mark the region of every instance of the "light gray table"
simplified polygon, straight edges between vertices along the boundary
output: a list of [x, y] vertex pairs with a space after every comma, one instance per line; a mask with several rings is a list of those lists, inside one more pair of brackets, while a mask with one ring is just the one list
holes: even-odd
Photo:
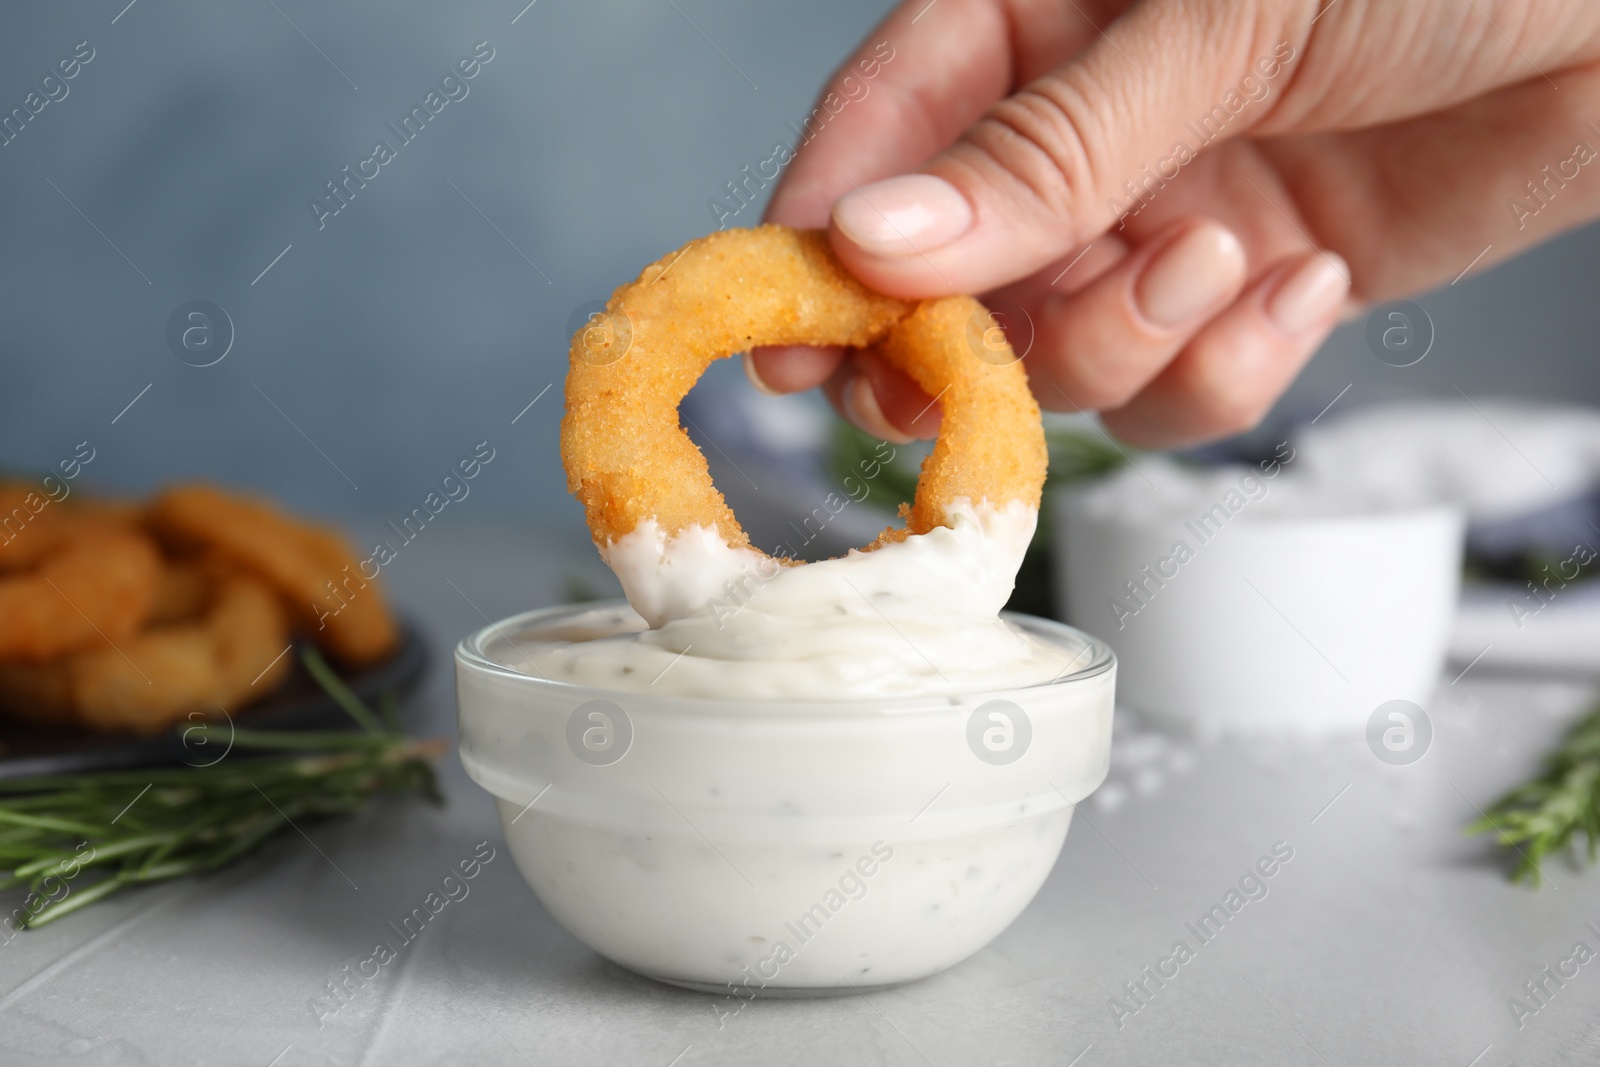
[[[1519, 1031], [1507, 1002], [1581, 941], [1600, 951], [1600, 877], [1552, 865], [1553, 884], [1538, 892], [1510, 885], [1481, 845], [1459, 834], [1476, 809], [1520, 777], [1593, 693], [1583, 684], [1495, 678], [1474, 670], [1435, 701], [1433, 750], [1411, 768], [1381, 765], [1360, 741], [1325, 747], [1225, 744], [1197, 747], [1194, 768], [1112, 809], [1083, 805], [1056, 869], [1031, 907], [994, 944], [947, 974], [887, 992], [819, 1001], [759, 1001], [724, 1019], [732, 1004], [639, 979], [595, 956], [553, 923], [511, 866], [490, 802], [450, 757], [442, 766], [447, 808], [407, 801], [276, 840], [263, 854], [219, 876], [133, 891], [0, 947], [0, 1064], [599, 1064], [906, 1064], [1432, 1064], [1460, 1067], [1600, 1063], [1600, 959], [1579, 969]], [[448, 650], [458, 636], [490, 618], [554, 598], [566, 561], [588, 559], [581, 541], [471, 523], [468, 514], [429, 530], [392, 574], [397, 599], [424, 622], [435, 641], [435, 671], [411, 710], [418, 729], [450, 733], [454, 714]], [[1110, 1001], [1164, 956], [1192, 923], [1280, 840], [1294, 850], [1261, 899], [1250, 903], [1119, 1026]], [[486, 840], [497, 852], [469, 888], [320, 1027], [314, 1004], [347, 965], [354, 969], [453, 866]]]

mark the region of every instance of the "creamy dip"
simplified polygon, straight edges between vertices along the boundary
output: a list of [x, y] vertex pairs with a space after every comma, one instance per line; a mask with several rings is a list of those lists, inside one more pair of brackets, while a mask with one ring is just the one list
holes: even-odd
[[652, 521], [602, 549], [638, 617], [622, 632], [589, 640], [521, 643], [506, 664], [554, 680], [596, 688], [697, 697], [832, 699], [964, 692], [1045, 684], [1072, 670], [1083, 650], [1043, 641], [999, 617], [1036, 526], [1037, 510], [1016, 501], [1002, 507], [962, 499], [947, 508], [947, 525], [877, 549], [799, 566], [785, 566], [755, 550], [731, 548], [714, 528], [696, 527], [669, 537]]
[[725, 995], [719, 1014], [734, 1014], [756, 994], [856, 991], [923, 977], [969, 956], [999, 934], [1034, 896], [1055, 862], [1076, 804], [1102, 781], [1108, 765], [1114, 670], [1105, 646], [1056, 623], [999, 617], [1036, 525], [1036, 510], [1019, 503], [998, 507], [961, 500], [947, 510], [948, 525], [873, 550], [801, 566], [784, 566], [754, 550], [731, 548], [715, 529], [694, 528], [669, 537], [652, 522], [602, 549], [629, 602], [553, 609], [505, 620], [464, 641], [457, 655], [462, 763], [494, 795], [514, 862], [553, 916], [587, 945], [642, 974]]
[[[572, 934], [611, 959], [651, 977], [721, 993], [730, 1012], [754, 995], [829, 989], [848, 992], [919, 978], [961, 961], [997, 936], [1031, 900], [1053, 867], [1076, 804], [1104, 779], [1109, 757], [1115, 671], [1105, 647], [1059, 624], [1023, 618], [1018, 630], [1078, 666], [1059, 681], [1010, 690], [820, 701], [713, 699], [614, 689], [598, 690], [543, 680], [517, 663], [518, 650], [604, 642], [628, 608], [619, 604], [552, 609], [497, 622], [465, 641], [457, 655], [462, 761], [471, 776], [495, 795], [510, 854], [549, 912]], [[603, 755], [584, 751], [573, 723], [617, 743]]]

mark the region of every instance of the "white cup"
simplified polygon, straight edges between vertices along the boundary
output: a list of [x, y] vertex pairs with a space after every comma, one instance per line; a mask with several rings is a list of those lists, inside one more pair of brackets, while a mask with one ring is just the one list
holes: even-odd
[[1425, 707], [1442, 669], [1459, 588], [1465, 517], [1456, 508], [1444, 506], [1298, 517], [1278, 511], [1215, 508], [1199, 514], [1156, 505], [1133, 517], [1088, 502], [1092, 489], [1065, 494], [1055, 503], [1058, 598], [1071, 625], [1105, 638], [1120, 661], [1118, 700], [1161, 722], [1205, 733], [1318, 735], [1361, 732], [1378, 706], [1398, 698]]

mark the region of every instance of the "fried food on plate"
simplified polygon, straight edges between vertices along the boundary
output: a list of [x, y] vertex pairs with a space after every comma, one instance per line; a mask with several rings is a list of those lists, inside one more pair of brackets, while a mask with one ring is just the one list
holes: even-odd
[[209, 566], [196, 560], [168, 560], [162, 569], [147, 624], [153, 626], [189, 620], [198, 616], [210, 600], [215, 576], [225, 566], [219, 561], [215, 561]]
[[133, 634], [144, 621], [154, 603], [161, 560], [152, 540], [136, 529], [120, 523], [44, 511], [0, 550], [0, 660], [17, 659], [40, 661], [76, 650], [118, 642]]
[[[16, 715], [48, 723], [68, 722], [98, 730], [119, 730], [145, 734], [157, 733], [195, 713], [219, 717], [272, 690], [290, 671], [288, 614], [267, 583], [242, 571], [180, 563], [169, 566], [163, 580], [168, 596], [159, 622], [111, 647], [87, 649], [43, 663], [0, 662], [0, 702]], [[188, 614], [174, 618], [170, 613], [186, 610]]]
[[278, 687], [293, 669], [291, 633], [297, 627], [347, 666], [366, 667], [389, 655], [398, 645], [398, 631], [379, 586], [361, 575], [358, 561], [335, 532], [287, 517], [264, 503], [204, 486], [177, 486], [149, 504], [90, 496], [47, 502], [28, 484], [0, 483], [0, 564], [0, 711], [25, 720], [104, 731], [159, 732], [194, 715], [228, 715]]
[[288, 516], [264, 502], [204, 485], [178, 485], [163, 492], [150, 506], [149, 521], [158, 534], [175, 550], [207, 550], [260, 577], [282, 596], [296, 624], [322, 649], [349, 666], [366, 666], [389, 656], [398, 645], [399, 633], [380, 586], [362, 575], [359, 558], [335, 532]]
[[1038, 505], [1047, 465], [1041, 418], [1023, 370], [987, 310], [968, 296], [908, 302], [869, 292], [834, 259], [825, 233], [767, 225], [752, 229], [722, 231], [694, 241], [647, 267], [636, 281], [616, 289], [603, 314], [572, 338], [561, 447], [570, 490], [583, 502], [593, 538], [603, 549], [652, 519], [670, 537], [690, 527], [713, 528], [731, 547], [754, 547], [710, 478], [706, 460], [679, 425], [677, 406], [712, 361], [761, 345], [809, 344], [872, 347], [910, 376], [942, 407], [943, 421], [933, 452], [925, 462], [905, 529], [886, 529], [869, 549], [947, 524], [946, 506], [958, 501]]

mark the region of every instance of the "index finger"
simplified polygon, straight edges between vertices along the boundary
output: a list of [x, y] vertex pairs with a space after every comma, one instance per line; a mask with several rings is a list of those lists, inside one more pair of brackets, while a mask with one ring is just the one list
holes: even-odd
[[[764, 214], [767, 221], [803, 228], [826, 227], [833, 202], [853, 187], [909, 171], [950, 145], [1012, 88], [1080, 52], [1098, 32], [1077, 7], [1048, 0], [1008, 4], [998, 0], [910, 0], [888, 15], [834, 74], [802, 125], [795, 157], [783, 175]], [[1090, 5], [1121, 8], [1122, 3]]]

